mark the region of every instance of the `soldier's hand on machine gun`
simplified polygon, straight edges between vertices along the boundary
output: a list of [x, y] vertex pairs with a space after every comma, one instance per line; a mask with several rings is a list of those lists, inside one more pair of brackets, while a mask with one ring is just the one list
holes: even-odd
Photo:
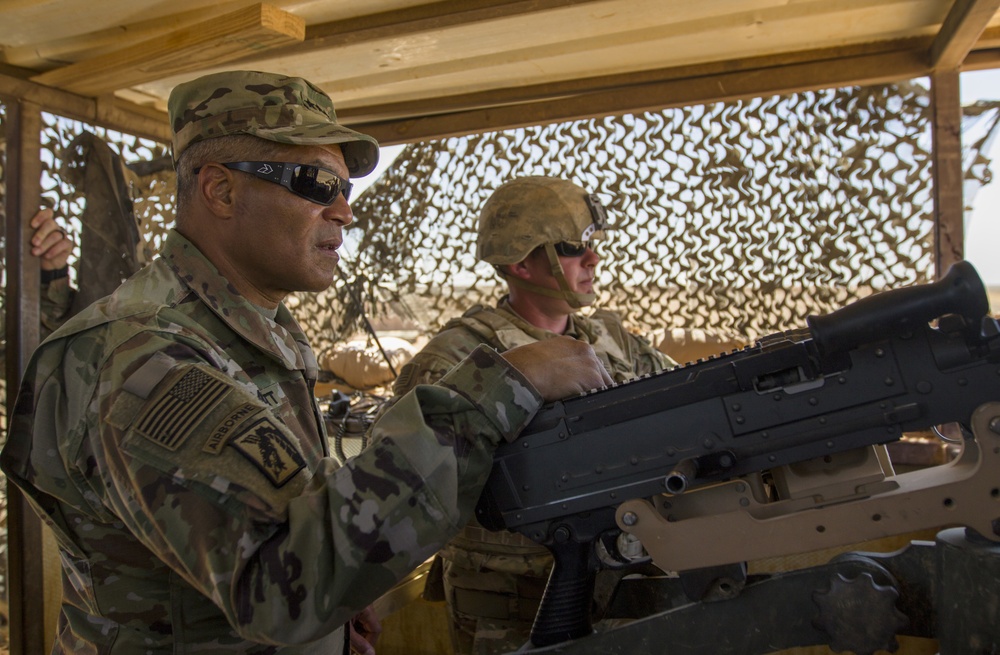
[[561, 336], [513, 348], [503, 353], [502, 357], [521, 372], [536, 389], [546, 402], [550, 402], [606, 386], [611, 385], [613, 380], [589, 344], [569, 337]]
[[382, 631], [382, 627], [374, 608], [370, 605], [352, 619], [349, 624], [350, 634], [350, 650], [353, 655], [376, 655], [375, 646]]
[[51, 209], [43, 208], [34, 215], [30, 222], [31, 227], [35, 230], [31, 240], [31, 255], [39, 257], [41, 271], [52, 271], [65, 269], [74, 245], [63, 228], [56, 223], [54, 215]]

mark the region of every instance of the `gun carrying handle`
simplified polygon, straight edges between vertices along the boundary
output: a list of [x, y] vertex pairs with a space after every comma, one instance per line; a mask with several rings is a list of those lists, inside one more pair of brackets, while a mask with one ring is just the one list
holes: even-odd
[[815, 343], [822, 353], [834, 353], [849, 350], [864, 342], [871, 341], [891, 330], [901, 327], [908, 321], [920, 321], [929, 322], [946, 314], [959, 314], [977, 325], [990, 309], [985, 288], [975, 268], [967, 262], [961, 261], [953, 265], [945, 276], [934, 283], [885, 291], [862, 299], [827, 315], [807, 317], [807, 321]]
[[[590, 610], [595, 587], [596, 573], [590, 564], [591, 542], [579, 543], [570, 539], [565, 528], [556, 528], [556, 540], [548, 546], [553, 555], [554, 563], [531, 631], [530, 640], [533, 647], [543, 647], [586, 636], [592, 633]], [[559, 530], [564, 531], [560, 540]]]

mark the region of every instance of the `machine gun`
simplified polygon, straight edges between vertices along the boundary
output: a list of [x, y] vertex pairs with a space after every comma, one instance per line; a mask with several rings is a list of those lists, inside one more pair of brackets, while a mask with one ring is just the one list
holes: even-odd
[[[540, 649], [593, 634], [590, 609], [596, 569], [632, 562], [627, 548], [637, 539], [656, 566], [667, 572], [697, 571], [763, 558], [805, 552], [934, 527], [961, 525], [991, 539], [1000, 539], [1000, 328], [990, 316], [984, 286], [972, 265], [960, 261], [938, 282], [878, 293], [824, 316], [808, 316], [808, 328], [771, 335], [749, 347], [544, 406], [519, 439], [498, 449], [493, 470], [477, 508], [477, 518], [486, 528], [515, 530], [552, 550], [555, 563], [531, 633], [532, 648]], [[946, 465], [895, 475], [882, 445], [942, 425], [958, 426], [962, 453]]]

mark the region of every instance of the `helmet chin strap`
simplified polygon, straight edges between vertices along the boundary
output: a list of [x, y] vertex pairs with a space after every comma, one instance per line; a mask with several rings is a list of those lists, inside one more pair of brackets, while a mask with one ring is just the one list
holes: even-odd
[[557, 290], [540, 286], [511, 275], [507, 274], [498, 267], [500, 274], [510, 284], [529, 291], [548, 297], [563, 299], [572, 309], [577, 310], [594, 303], [596, 299], [596, 293], [579, 293], [571, 290], [567, 281], [557, 254], [552, 244], [546, 243], [544, 247], [550, 266], [550, 270], [557, 282], [559, 289]]

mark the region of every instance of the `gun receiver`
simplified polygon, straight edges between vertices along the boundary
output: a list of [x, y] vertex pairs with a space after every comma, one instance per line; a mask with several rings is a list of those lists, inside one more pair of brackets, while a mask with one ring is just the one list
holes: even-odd
[[[977, 448], [969, 428], [977, 407], [1000, 399], [1000, 327], [991, 317], [985, 289], [972, 265], [960, 261], [939, 282], [878, 293], [825, 316], [808, 316], [808, 328], [771, 335], [744, 349], [545, 406], [516, 442], [500, 447], [476, 516], [486, 528], [515, 530], [552, 549], [556, 562], [532, 631], [531, 643], [538, 648], [591, 633], [589, 610], [595, 570], [609, 559], [596, 557], [594, 545], [605, 547], [624, 531], [637, 537], [659, 567], [672, 572], [731, 563], [784, 552], [764, 523], [786, 520], [804, 535], [794, 553], [945, 524], [965, 524], [994, 539], [1000, 516], [1000, 494], [994, 481], [963, 482], [979, 470], [967, 460], [989, 450], [994, 460], [999, 449]], [[964, 425], [965, 465], [909, 488], [901, 480], [916, 473], [809, 486], [792, 499], [780, 473], [799, 463], [829, 461], [899, 439], [904, 434], [951, 423]], [[863, 506], [871, 520], [849, 528], [825, 530], [814, 509], [852, 511], [873, 499], [898, 503], [907, 490], [935, 507], [896, 510], [900, 505]], [[729, 551], [698, 546], [697, 521], [721, 518], [735, 528]], [[929, 487], [965, 484], [964, 491], [940, 502], [921, 496]], [[975, 508], [963, 501], [974, 495]]]

